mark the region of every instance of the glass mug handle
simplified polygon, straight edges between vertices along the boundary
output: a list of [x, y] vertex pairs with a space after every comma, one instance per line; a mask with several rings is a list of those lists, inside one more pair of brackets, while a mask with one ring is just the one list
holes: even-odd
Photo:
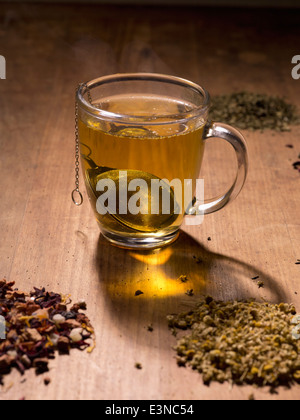
[[247, 177], [248, 169], [248, 158], [246, 141], [240, 132], [234, 128], [226, 124], [213, 122], [208, 122], [205, 128], [203, 136], [204, 141], [211, 138], [220, 138], [225, 140], [231, 144], [235, 150], [238, 164], [238, 168], [236, 178], [232, 186], [225, 194], [213, 199], [204, 201], [204, 203], [196, 202], [194, 206], [189, 210], [189, 215], [199, 214], [203, 215], [215, 212], [221, 209], [238, 196], [244, 185]]

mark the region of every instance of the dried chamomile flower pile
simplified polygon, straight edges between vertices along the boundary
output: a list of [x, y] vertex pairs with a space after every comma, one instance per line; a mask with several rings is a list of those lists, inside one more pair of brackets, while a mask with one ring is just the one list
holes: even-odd
[[222, 383], [226, 381], [240, 385], [245, 384], [276, 387], [280, 385], [287, 385], [300, 381], [300, 340], [300, 336], [296, 331], [298, 327], [294, 325], [296, 312], [294, 306], [286, 304], [277, 305], [268, 303], [260, 303], [253, 300], [246, 301], [224, 302], [216, 301], [209, 297], [201, 301], [193, 311], [176, 315], [168, 315], [169, 326], [173, 331], [175, 336], [179, 330], [189, 330], [181, 339], [178, 335], [178, 341], [175, 349], [177, 353], [177, 361], [179, 366], [189, 366], [201, 373], [205, 384], [215, 381]]
[[35, 368], [37, 374], [48, 372], [48, 362], [55, 357], [55, 352], [69, 354], [71, 348], [83, 350], [93, 351], [94, 331], [88, 317], [80, 310], [86, 310], [86, 304], [81, 302], [71, 306], [70, 299], [59, 294], [36, 288], [30, 294], [14, 288], [15, 283], [4, 280], [0, 280], [0, 377], [0, 385], [3, 381], [3, 375], [10, 373], [12, 368], [17, 368], [21, 374], [31, 368]]
[[260, 130], [269, 129], [281, 132], [290, 131], [292, 125], [296, 125], [300, 124], [300, 117], [295, 106], [286, 102], [283, 98], [249, 92], [242, 92], [225, 95], [216, 96], [212, 99], [211, 118], [216, 121], [222, 121], [235, 126], [241, 129]]

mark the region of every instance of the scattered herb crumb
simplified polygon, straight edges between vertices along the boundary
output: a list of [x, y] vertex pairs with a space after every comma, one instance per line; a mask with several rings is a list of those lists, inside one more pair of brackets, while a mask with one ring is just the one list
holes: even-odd
[[179, 278], [179, 280], [183, 283], [189, 282], [188, 281], [188, 277], [185, 275], [181, 275]]
[[142, 364], [140, 363], [135, 363], [135, 368], [139, 370], [142, 370]]
[[296, 171], [297, 170], [299, 173], [300, 171], [300, 161], [297, 161], [292, 164], [292, 165]]
[[262, 288], [264, 288], [264, 282], [262, 281], [258, 281], [257, 284], [259, 289]]
[[154, 330], [153, 326], [154, 325], [150, 324], [147, 326], [147, 330], [150, 332], [153, 332]]
[[210, 237], [209, 236], [207, 240], [209, 241], [212, 241], [212, 238]]
[[138, 290], [135, 292], [135, 296], [139, 296], [144, 294], [145, 293], [140, 290]]
[[194, 296], [194, 290], [193, 289], [189, 289], [186, 291], [186, 295], [191, 297]]
[[199, 257], [193, 256], [194, 259], [197, 264], [199, 264], [203, 262]]
[[49, 377], [45, 377], [47, 378], [44, 378], [44, 384], [47, 386], [51, 383], [51, 379]]
[[256, 280], [260, 278], [260, 276], [256, 276], [252, 278], [252, 280]]

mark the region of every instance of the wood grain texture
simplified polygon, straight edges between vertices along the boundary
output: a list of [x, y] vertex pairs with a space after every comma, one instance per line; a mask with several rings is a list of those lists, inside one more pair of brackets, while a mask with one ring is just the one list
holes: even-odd
[[[16, 371], [5, 380], [5, 386], [0, 389], [0, 399], [173, 399], [246, 399], [254, 391], [249, 387], [232, 387], [216, 384], [205, 388], [199, 375], [190, 370], [177, 367], [172, 346], [176, 343], [166, 325], [166, 315], [191, 308], [199, 297], [208, 293], [219, 299], [255, 298], [273, 301], [294, 302], [300, 312], [299, 265], [294, 264], [300, 256], [299, 175], [292, 166], [300, 151], [300, 127], [283, 134], [245, 132], [249, 146], [250, 172], [246, 186], [238, 199], [222, 211], [207, 217], [201, 227], [184, 227], [179, 240], [171, 247], [151, 252], [131, 252], [112, 247], [101, 238], [85, 194], [85, 205], [80, 208], [73, 207], [70, 196], [74, 183], [74, 93], [77, 83], [109, 73], [139, 71], [171, 73], [201, 83], [213, 94], [225, 93], [244, 89], [284, 96], [300, 107], [300, 82], [291, 78], [291, 59], [298, 51], [300, 31], [299, 12], [160, 8], [126, 8], [91, 6], [16, 5], [0, 4], [0, 52], [7, 59], [7, 81], [0, 80], [0, 192], [0, 276], [15, 281], [20, 289], [30, 290], [34, 286], [43, 286], [62, 293], [71, 293], [74, 300], [81, 298], [87, 301], [89, 315], [97, 333], [97, 349], [90, 355], [74, 351], [70, 357], [57, 357], [50, 365], [51, 384], [47, 387], [31, 372], [25, 375], [25, 383]], [[207, 147], [203, 169], [207, 195], [219, 194], [233, 180], [235, 163], [231, 149], [218, 140], [211, 140]], [[254, 390], [257, 399], [299, 399], [299, 386], [280, 390], [278, 395], [270, 395], [267, 389]], [[196, 294], [193, 298], [184, 295], [186, 286], [176, 279], [186, 273]], [[266, 284], [260, 291], [251, 278], [258, 275]], [[192, 256], [200, 257], [204, 263], [196, 264]], [[134, 367], [136, 361], [144, 365], [141, 371]], [[150, 334], [146, 326], [152, 323], [155, 330]], [[135, 298], [137, 288], [145, 293]]]

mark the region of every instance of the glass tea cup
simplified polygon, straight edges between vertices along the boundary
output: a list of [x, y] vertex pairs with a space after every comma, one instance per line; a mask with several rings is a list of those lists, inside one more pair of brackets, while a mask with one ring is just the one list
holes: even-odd
[[[197, 216], [198, 224], [202, 222], [204, 215], [220, 210], [239, 194], [245, 182], [248, 168], [248, 162], [246, 141], [236, 129], [223, 123], [209, 122], [210, 97], [206, 90], [193, 82], [176, 77], [157, 74], [137, 73], [135, 74], [120, 74], [102, 77], [79, 86], [76, 95], [76, 188], [73, 193], [73, 201], [79, 206], [82, 202], [82, 196], [79, 190], [79, 153], [80, 151], [87, 192], [102, 234], [110, 242], [121, 247], [145, 249], [160, 247], [171, 243], [177, 238], [186, 215]], [[224, 139], [232, 145], [236, 153], [238, 165], [237, 175], [233, 184], [227, 192], [219, 197], [211, 200], [203, 200], [203, 181], [198, 179], [203, 158], [206, 140], [213, 137]], [[76, 193], [79, 193], [80, 201], [76, 202]]]

